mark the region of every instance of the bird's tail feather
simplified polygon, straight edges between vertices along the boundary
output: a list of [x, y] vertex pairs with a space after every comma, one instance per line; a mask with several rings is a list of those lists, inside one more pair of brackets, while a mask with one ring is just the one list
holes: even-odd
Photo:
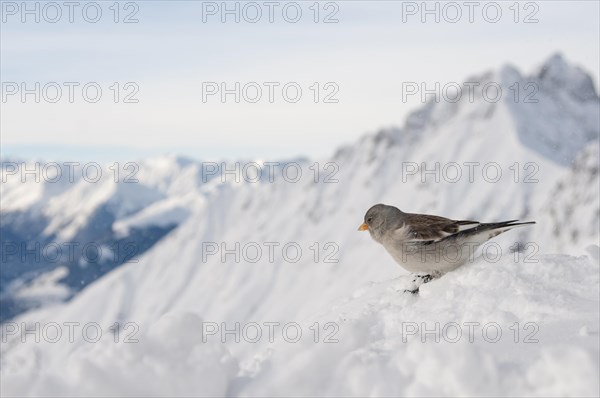
[[466, 242], [474, 244], [477, 246], [498, 235], [511, 229], [521, 226], [535, 224], [535, 221], [521, 222], [518, 220], [507, 221], [494, 223], [486, 223], [464, 222], [466, 226], [469, 223], [477, 225], [454, 234], [447, 236], [440, 240], [436, 240], [422, 241], [421, 244], [425, 246], [437, 243], [446, 242], [459, 242], [462, 244]]
[[511, 220], [509, 221], [500, 222], [494, 223], [483, 223], [471, 229], [466, 230], [462, 232], [466, 235], [472, 235], [479, 234], [484, 232], [489, 231], [489, 239], [516, 227], [527, 225], [535, 224], [535, 221], [519, 222], [519, 220]]

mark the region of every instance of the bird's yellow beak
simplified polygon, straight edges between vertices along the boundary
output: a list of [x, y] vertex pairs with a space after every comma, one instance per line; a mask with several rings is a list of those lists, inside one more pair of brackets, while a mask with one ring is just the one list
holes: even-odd
[[368, 225], [365, 223], [363, 223], [359, 226], [358, 231], [365, 231], [369, 229]]

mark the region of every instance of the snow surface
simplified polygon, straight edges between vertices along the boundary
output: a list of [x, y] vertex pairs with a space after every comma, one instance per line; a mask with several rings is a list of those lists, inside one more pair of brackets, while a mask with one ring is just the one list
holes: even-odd
[[[514, 103], [509, 96], [494, 104], [483, 100], [429, 103], [409, 116], [403, 128], [382, 130], [339, 149], [331, 159], [319, 159], [320, 182], [314, 183], [313, 161], [298, 160], [304, 173], [297, 183], [286, 181], [278, 172], [274, 183], [224, 183], [218, 178], [206, 179], [200, 163], [169, 156], [146, 161], [140, 168], [140, 187], [90, 190], [87, 194], [99, 196], [80, 206], [114, 203], [119, 216], [112, 226], [115, 233], [125, 235], [132, 229], [158, 225], [180, 224], [140, 258], [109, 273], [68, 302], [28, 312], [13, 320], [17, 325], [54, 322], [99, 323], [104, 337], [95, 343], [86, 342], [79, 331], [71, 343], [66, 336], [56, 343], [25, 341], [4, 329], [0, 375], [2, 395], [143, 396], [430, 396], [434, 395], [495, 396], [599, 396], [599, 355], [598, 174], [598, 95], [584, 95], [589, 80], [559, 57], [553, 57], [528, 77], [508, 66], [467, 80], [507, 84], [534, 80], [540, 84], [539, 103]], [[422, 287], [418, 296], [402, 292], [412, 286], [410, 277], [368, 235], [355, 231], [369, 206], [379, 202], [395, 205], [406, 211], [438, 214], [453, 218], [492, 221], [511, 219], [537, 220], [539, 224], [505, 233], [493, 240], [502, 250], [501, 259], [480, 258]], [[297, 343], [288, 342], [279, 334], [272, 344], [265, 335], [256, 343], [202, 339], [203, 325], [270, 322], [299, 323], [304, 337]], [[205, 243], [239, 244], [278, 242], [273, 261], [267, 261], [266, 248], [259, 262], [205, 255]], [[55, 207], [38, 204], [59, 230], [72, 231], [80, 227], [78, 213], [64, 209], [82, 200], [76, 188], [58, 193]], [[431, 330], [438, 322], [441, 328], [478, 321], [472, 342], [466, 326], [461, 339], [454, 343], [422, 333], [423, 326]], [[462, 178], [454, 181], [421, 173], [432, 169], [436, 163], [462, 165]], [[114, 323], [138, 325], [137, 343], [123, 343], [126, 327], [117, 335], [109, 330]], [[298, 262], [286, 261], [280, 247], [291, 241], [299, 245], [303, 253]], [[480, 170], [492, 161], [503, 171], [498, 181], [487, 181]], [[495, 344], [482, 336], [483, 325], [499, 327], [503, 336]], [[336, 182], [324, 183], [324, 165], [333, 161], [338, 167]], [[328, 326], [339, 327], [334, 343], [324, 343]], [[18, 209], [18, 187], [9, 186], [12, 206]], [[468, 162], [479, 163], [472, 180], [466, 175]], [[320, 340], [315, 343], [311, 325], [319, 324]], [[419, 325], [417, 335], [407, 335], [405, 327]], [[336, 262], [324, 262], [333, 247]], [[316, 242], [320, 250], [317, 262], [311, 249]], [[522, 254], [510, 251], [517, 242], [523, 249]], [[520, 172], [517, 179], [511, 166], [516, 164]], [[534, 169], [533, 179], [523, 178]]]
[[[2, 387], [3, 396], [316, 396], [598, 396], [598, 354], [599, 274], [598, 263], [585, 256], [543, 255], [536, 264], [524, 262], [524, 258], [506, 257], [494, 264], [478, 261], [421, 287], [419, 297], [401, 291], [411, 284], [407, 276], [365, 283], [326, 305], [310, 299], [319, 289], [306, 290], [301, 297], [309, 301], [314, 315], [294, 318], [294, 307], [277, 317], [265, 316], [265, 308], [251, 315], [233, 306], [220, 314], [199, 310], [196, 304], [182, 300], [154, 314], [140, 312], [141, 303], [133, 302], [129, 310], [139, 315], [135, 319], [139, 326], [138, 343], [115, 343], [108, 328], [136, 292], [130, 292], [124, 285], [144, 272], [142, 265], [122, 268], [107, 276], [103, 286], [83, 292], [79, 302], [61, 310], [24, 319], [43, 322], [94, 321], [103, 325], [105, 336], [97, 343], [85, 342], [78, 333], [74, 343], [65, 342], [66, 336], [58, 343], [21, 344], [18, 337], [8, 340], [3, 354]], [[268, 342], [266, 327], [261, 341], [254, 343], [242, 339], [237, 344], [231, 336], [224, 344], [218, 334], [202, 341], [203, 321], [219, 323], [227, 319], [243, 322], [298, 322], [303, 332], [302, 338], [294, 343], [284, 340], [280, 328], [275, 330], [273, 343]], [[326, 332], [322, 330], [317, 343], [310, 327], [317, 321], [321, 326], [333, 321], [340, 328], [332, 337], [337, 342], [324, 343]], [[232, 292], [228, 300], [237, 302], [241, 293]], [[213, 300], [226, 300], [225, 293]]]

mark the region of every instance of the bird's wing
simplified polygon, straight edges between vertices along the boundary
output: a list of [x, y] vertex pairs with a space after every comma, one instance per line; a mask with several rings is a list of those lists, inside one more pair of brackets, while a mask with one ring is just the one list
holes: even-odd
[[518, 220], [512, 220], [494, 223], [482, 223], [474, 221], [462, 220], [458, 221], [436, 216], [415, 214], [408, 214], [403, 226], [395, 231], [398, 237], [402, 235], [401, 239], [406, 243], [411, 243], [427, 245], [447, 239], [474, 239], [474, 241], [485, 241], [513, 228], [526, 225], [535, 224], [535, 222], [518, 222]]
[[412, 214], [407, 214], [404, 225], [396, 231], [404, 236], [403, 240], [407, 242], [435, 242], [456, 234], [478, 227], [482, 224], [476, 221], [460, 220], [453, 220], [442, 217], [430, 215]]

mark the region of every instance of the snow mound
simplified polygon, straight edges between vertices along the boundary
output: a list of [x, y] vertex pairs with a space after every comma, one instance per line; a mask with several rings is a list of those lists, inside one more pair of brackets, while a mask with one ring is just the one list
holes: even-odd
[[[246, 334], [236, 343], [234, 335], [204, 334], [206, 318], [198, 311], [173, 309], [154, 321], [140, 322], [132, 343], [123, 342], [129, 327], [123, 328], [118, 336], [107, 329], [116, 319], [104, 319], [101, 323], [107, 336], [96, 343], [85, 342], [78, 334], [70, 344], [65, 337], [56, 343], [22, 343], [19, 336], [8, 336], [2, 352], [2, 396], [76, 395], [81, 396], [227, 396], [429, 396], [433, 395], [488, 396], [506, 395], [527, 396], [599, 396], [598, 377], [599, 265], [586, 256], [550, 255], [532, 259], [517, 254], [504, 257], [496, 263], [477, 261], [422, 286], [420, 295], [404, 293], [411, 280], [404, 277], [369, 283], [350, 294], [322, 305], [322, 313], [301, 319], [288, 318], [298, 324], [303, 336], [293, 343], [296, 332], [284, 334], [276, 328], [272, 344], [264, 334], [256, 343]], [[72, 305], [67, 305], [61, 317], [34, 317], [42, 322], [87, 321], [82, 318], [73, 318]]]

